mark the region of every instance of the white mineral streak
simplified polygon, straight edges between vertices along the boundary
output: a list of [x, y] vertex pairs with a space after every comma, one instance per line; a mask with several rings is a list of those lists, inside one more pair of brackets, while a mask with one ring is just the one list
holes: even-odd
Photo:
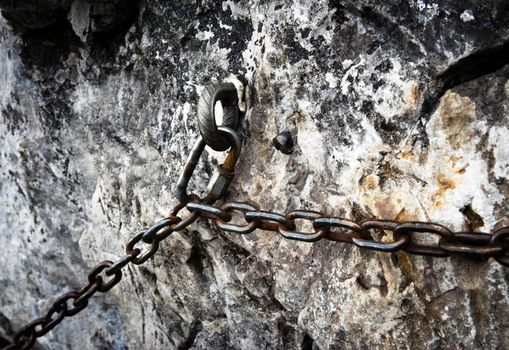
[[495, 176], [499, 179], [506, 179], [509, 173], [509, 129], [502, 127], [500, 128], [494, 128], [490, 129], [489, 134], [489, 143], [492, 148], [495, 164], [493, 170]]
[[475, 18], [471, 10], [465, 10], [465, 11], [461, 13], [460, 18], [463, 22], [469, 22], [475, 20]]
[[[366, 158], [385, 149], [373, 129], [358, 145], [361, 155], [353, 149], [351, 154], [360, 161], [357, 168], [350, 166], [351, 171], [344, 181], [344, 187], [348, 183], [360, 183], [359, 193], [351, 194], [365, 199], [364, 203], [383, 216], [376, 207], [385, 198], [396, 205], [392, 210], [396, 216], [401, 213], [415, 213], [414, 219], [441, 221], [457, 229], [462, 229], [465, 221], [460, 209], [470, 204], [484, 218], [485, 230], [491, 229], [498, 219], [493, 216], [495, 206], [502, 203], [504, 198], [488, 178], [489, 170], [487, 163], [482, 154], [470, 145], [479, 143], [482, 137], [488, 132], [483, 122], [476, 122], [474, 108], [465, 110], [465, 104], [468, 108], [469, 101], [455, 94], [445, 94], [441, 104], [453, 109], [453, 111], [441, 109], [431, 117], [427, 127], [430, 145], [426, 154], [417, 154], [403, 146], [391, 156], [390, 166], [395, 171], [400, 171], [405, 174], [405, 178], [398, 182], [392, 181], [382, 188], [378, 188], [378, 178], [376, 174], [366, 174]], [[445, 118], [460, 118], [469, 113], [473, 113], [470, 119], [465, 119], [456, 129], [462, 134], [454, 134], [455, 139], [451, 141], [443, 122]], [[507, 148], [503, 146], [496, 146], [494, 156], [499, 160], [494, 170], [496, 176], [507, 176], [501, 171], [506, 167]], [[491, 133], [490, 141], [494, 147], [497, 143], [495, 134]], [[374, 158], [373, 166], [381, 159]], [[498, 131], [503, 134], [505, 128]], [[447, 115], [451, 112], [455, 115]]]
[[[16, 84], [15, 67], [20, 64], [13, 52], [14, 48], [13, 48], [15, 37], [8, 36], [1, 41], [0, 42], [0, 81], [2, 82], [0, 85], [0, 106], [3, 110], [10, 101], [12, 96], [11, 95], [14, 89], [15, 84]], [[0, 25], [4, 32], [7, 25], [4, 19], [0, 15]]]

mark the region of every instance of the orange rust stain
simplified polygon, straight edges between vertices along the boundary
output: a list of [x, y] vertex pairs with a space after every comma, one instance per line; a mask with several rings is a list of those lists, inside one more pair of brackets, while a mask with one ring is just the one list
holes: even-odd
[[368, 190], [373, 190], [377, 188], [379, 183], [378, 178], [376, 175], [372, 174], [370, 174], [363, 179], [363, 186]]
[[454, 180], [446, 177], [446, 176], [441, 174], [437, 176], [437, 181], [439, 184], [441, 189], [445, 190], [454, 189], [456, 186], [456, 184]]
[[406, 210], [403, 206], [400, 200], [394, 199], [394, 197], [386, 196], [374, 198], [374, 209], [376, 214], [378, 218], [385, 219], [403, 221], [411, 221], [417, 219], [417, 214], [411, 211]]
[[462, 159], [461, 158], [457, 156], [453, 155], [452, 156], [451, 154], [450, 159], [452, 163], [452, 164], [456, 164], [458, 160]]
[[416, 84], [412, 84], [410, 87], [410, 92], [407, 99], [407, 103], [411, 106], [415, 106], [418, 102], [420, 98], [420, 93], [419, 86]]
[[413, 280], [412, 275], [413, 269], [408, 256], [407, 254], [402, 252], [398, 252], [397, 255], [399, 259], [399, 263], [402, 269], [406, 276]]
[[438, 184], [438, 190], [433, 194], [431, 198], [434, 206], [439, 208], [442, 207], [447, 203], [443, 201], [443, 198], [448, 190], [454, 189], [456, 186], [456, 184], [454, 180], [442, 174], [439, 174], [436, 178], [436, 180]]
[[440, 104], [438, 109], [442, 120], [444, 130], [450, 143], [456, 147], [460, 146], [472, 138], [475, 133], [471, 123], [476, 119], [476, 114], [475, 110], [476, 106], [474, 102], [467, 97], [463, 97], [450, 91], [447, 91], [440, 101]]
[[400, 153], [400, 157], [404, 159], [408, 160], [412, 162], [416, 162], [417, 158], [411, 149], [406, 149], [408, 150], [404, 150]]
[[396, 216], [394, 219], [398, 221], [409, 221], [416, 220], [417, 218], [417, 216], [415, 212], [410, 212], [404, 208], [400, 210], [400, 211]]
[[261, 180], [260, 182], [260, 177], [256, 177], [254, 183], [255, 190], [253, 191], [253, 195], [257, 195], [260, 194], [263, 189], [263, 186]]
[[374, 198], [374, 209], [378, 217], [384, 219], [391, 219], [396, 217], [401, 210], [401, 208], [398, 208], [395, 204], [392, 198], [384, 196], [385, 197], [380, 197]]
[[436, 198], [435, 199], [435, 195], [432, 196], [433, 201], [433, 205], [438, 208], [441, 208], [445, 206], [446, 204], [446, 202], [444, 202]]

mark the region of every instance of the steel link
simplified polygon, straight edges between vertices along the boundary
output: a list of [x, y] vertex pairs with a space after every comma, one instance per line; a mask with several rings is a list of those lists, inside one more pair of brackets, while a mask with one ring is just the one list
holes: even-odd
[[[341, 218], [333, 217], [323, 217], [323, 216], [315, 219], [313, 225], [316, 230], [323, 227], [327, 229], [327, 239], [334, 241], [344, 242], [348, 243], [352, 243], [353, 234], [356, 232], [362, 233], [364, 231], [362, 227], [358, 224], [350, 220]], [[346, 229], [346, 231], [331, 231], [332, 228]]]
[[15, 348], [22, 349], [22, 350], [29, 349], [34, 345], [36, 340], [35, 329], [36, 325], [43, 319], [39, 318], [32, 321], [23, 327], [14, 337], [14, 342]]
[[[62, 321], [65, 316], [66, 308], [67, 310], [66, 305], [64, 307], [60, 307], [54, 304], [53, 304], [49, 311], [47, 313], [43, 318], [45, 319], [45, 322], [42, 329], [43, 333], [35, 333], [36, 337], [40, 337], [44, 335], [51, 330]], [[53, 314], [56, 314], [57, 317], [53, 318]]]
[[448, 241], [442, 238], [438, 242], [440, 248], [445, 251], [452, 254], [473, 258], [485, 258], [502, 254], [505, 249], [499, 245], [491, 245], [491, 235], [486, 233], [480, 232], [474, 233], [460, 232], [458, 233], [453, 233], [454, 238], [453, 238]]
[[[14, 340], [16, 342], [17, 342], [24, 338], [28, 338], [28, 342], [26, 343], [32, 343], [32, 346], [37, 337], [37, 333], [42, 331], [42, 328], [45, 322], [45, 318], [38, 318], [33, 320], [20, 330], [18, 334], [15, 335]], [[37, 327], [41, 327], [41, 330], [37, 331]]]
[[[92, 281], [94, 282], [90, 282], [78, 292], [79, 296], [73, 300], [73, 305], [78, 307], [84, 304], [88, 306], [88, 299], [92, 297], [98, 290], [99, 285], [98, 281]], [[62, 305], [67, 306], [67, 303]]]
[[506, 267], [509, 267], [509, 227], [504, 227], [495, 231], [491, 239], [490, 244], [495, 245], [500, 244], [504, 248], [504, 252], [495, 257], [496, 261]]
[[295, 230], [295, 224], [290, 220], [289, 220], [283, 215], [277, 213], [265, 211], [250, 211], [243, 214], [248, 222], [254, 221], [258, 221], [257, 228], [269, 231], [279, 232], [280, 227], [283, 227], [289, 230]]
[[174, 218], [166, 218], [164, 219], [159, 221], [145, 231], [142, 237], [143, 242], [144, 242], [148, 244], [152, 243], [152, 242], [154, 238], [158, 233], [158, 232], [172, 224], [176, 223]]
[[44, 318], [39, 318], [33, 321], [32, 320], [31, 327], [34, 332], [34, 334], [36, 338], [42, 336], [46, 334], [47, 332], [45, 329], [45, 325], [47, 322], [47, 320], [43, 317]]
[[[315, 229], [315, 232], [309, 233], [291, 230], [287, 229], [284, 225], [279, 225], [278, 229], [280, 234], [285, 238], [293, 240], [297, 240], [307, 242], [314, 242], [319, 240], [323, 238], [327, 234], [327, 230], [325, 228], [321, 228]], [[295, 219], [302, 219], [307, 220], [313, 222], [317, 218], [321, 216], [321, 213], [315, 211], [299, 210], [295, 210], [286, 214], [285, 216], [290, 223], [295, 227]]]
[[402, 248], [407, 252], [416, 255], [420, 255], [440, 257], [446, 257], [450, 255], [450, 253], [441, 249], [437, 241], [434, 245], [416, 242], [413, 239], [415, 233], [425, 233], [439, 235], [443, 239], [451, 242], [454, 237], [453, 233], [447, 228], [439, 224], [423, 222], [405, 222], [399, 224], [394, 230], [394, 240], [400, 240], [403, 235], [410, 235], [410, 241]]
[[131, 254], [126, 255], [118, 260], [110, 267], [105, 271], [105, 275], [108, 276], [114, 275], [117, 271], [119, 271], [138, 256], [141, 252], [141, 250], [137, 248], [133, 249], [133, 253]]
[[[251, 212], [258, 211], [259, 207], [250, 204], [244, 203], [237, 203], [227, 203], [222, 206], [221, 210], [229, 214], [230, 214], [230, 220], [225, 221], [220, 218], [216, 218], [216, 224], [223, 230], [240, 234], [247, 234], [253, 232], [257, 228], [259, 221], [255, 219], [249, 222], [247, 220], [245, 216], [245, 212]], [[242, 213], [242, 216], [246, 223], [243, 225], [231, 223], [232, 215], [236, 211]]]
[[[155, 239], [150, 243], [150, 248], [145, 250], [141, 255], [134, 258], [131, 262], [136, 265], [139, 265], [144, 263], [156, 253], [159, 247], [159, 239]], [[140, 249], [135, 247], [135, 245], [141, 242], [145, 233], [147, 232], [147, 229], [143, 229], [138, 232], [133, 238], [130, 239], [126, 245], [126, 255], [133, 255], [136, 249]]]
[[191, 202], [186, 205], [186, 208], [190, 211], [194, 212], [198, 212], [201, 216], [209, 219], [226, 221], [226, 222], [231, 220], [231, 215], [221, 209], [208, 204], [203, 204]]
[[[63, 295], [54, 303], [55, 307], [64, 308], [66, 317], [75, 315], [84, 309], [88, 304], [88, 299], [82, 299], [79, 304], [76, 300], [79, 300], [80, 294], [78, 291], [71, 291]], [[71, 305], [73, 306], [70, 310], [68, 302], [71, 300], [74, 302]]]
[[200, 198], [194, 194], [189, 194], [185, 202], [181, 202], [171, 211], [171, 216], [176, 217], [180, 219], [180, 221], [176, 223], [171, 225], [170, 227], [172, 231], [178, 231], [182, 230], [196, 221], [200, 215], [200, 213], [196, 211], [190, 211], [190, 215], [183, 219], [178, 216], [179, 212], [187, 206], [190, 202], [197, 203], [201, 203]]
[[91, 272], [88, 277], [89, 282], [90, 284], [97, 283], [97, 291], [104, 293], [108, 291], [112, 288], [117, 284], [118, 284], [122, 277], [122, 273], [119, 269], [108, 282], [104, 283], [103, 277], [99, 276], [103, 271], [109, 268], [113, 265], [113, 261], [103, 261], [97, 265]]
[[367, 230], [376, 229], [384, 231], [393, 231], [398, 226], [398, 222], [387, 220], [368, 220], [360, 222], [360, 225], [363, 229], [363, 231], [357, 231], [352, 239], [353, 243], [357, 246], [361, 248], [385, 252], [392, 252], [400, 250], [407, 245], [410, 240], [410, 235], [403, 235], [398, 240], [389, 243], [381, 241], [374, 240], [372, 235]]

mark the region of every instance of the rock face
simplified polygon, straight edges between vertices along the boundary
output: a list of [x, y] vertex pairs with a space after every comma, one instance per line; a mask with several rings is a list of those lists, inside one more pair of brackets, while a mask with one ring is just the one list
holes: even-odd
[[[0, 247], [0, 344], [4, 345], [21, 325], [43, 314], [60, 294], [83, 285], [89, 269], [102, 259], [118, 259], [132, 233], [162, 217], [176, 204], [174, 189], [180, 170], [197, 135], [196, 103], [203, 86], [234, 76], [254, 88], [253, 110], [243, 126], [244, 148], [228, 200], [257, 202], [265, 210], [315, 209], [352, 218], [380, 217], [389, 219], [438, 221], [453, 229], [488, 231], [507, 216], [509, 148], [509, 3], [503, 0], [434, 2], [423, 0], [365, 1], [146, 1], [142, 3], [115, 1], [25, 1], [22, 7], [12, 1], [0, 0], [2, 19], [0, 23], [0, 178]], [[142, 266], [128, 266], [121, 283], [109, 293], [95, 296], [86, 309], [38, 340], [39, 349], [273, 349], [288, 348], [319, 349], [400, 348], [408, 349], [509, 348], [509, 271], [491, 259], [484, 262], [378, 253], [324, 240], [311, 244], [285, 240], [276, 234], [260, 231], [244, 236], [226, 233], [202, 220], [165, 240], [158, 254]], [[210, 152], [202, 160], [190, 185], [200, 194], [222, 154]], [[276, 150], [271, 140], [282, 131], [290, 132], [295, 142], [289, 156]]]

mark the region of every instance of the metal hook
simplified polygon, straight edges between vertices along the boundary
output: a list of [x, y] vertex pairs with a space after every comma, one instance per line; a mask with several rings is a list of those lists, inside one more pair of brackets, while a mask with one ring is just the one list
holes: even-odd
[[[224, 195], [235, 175], [234, 167], [239, 158], [241, 151], [241, 142], [240, 138], [236, 132], [230, 128], [226, 127], [217, 127], [218, 131], [227, 139], [231, 148], [223, 164], [219, 166], [210, 181], [206, 191], [206, 194], [202, 202], [207, 204], [211, 204]], [[187, 187], [190, 179], [198, 163], [206, 144], [204, 138], [200, 136], [191, 151], [178, 180], [176, 190], [176, 196], [179, 201], [186, 202], [190, 196], [187, 192]]]

